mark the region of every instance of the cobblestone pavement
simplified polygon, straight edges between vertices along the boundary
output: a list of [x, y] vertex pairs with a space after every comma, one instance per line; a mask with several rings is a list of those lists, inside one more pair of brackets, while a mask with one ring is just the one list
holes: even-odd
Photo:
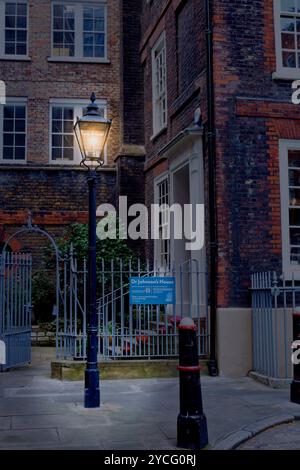
[[[97, 449], [122, 450], [139, 449], [160, 450], [176, 449], [177, 417], [179, 410], [179, 379], [158, 379], [101, 381], [101, 408], [96, 410], [87, 410], [83, 408], [83, 382], [61, 382], [50, 378], [51, 351], [46, 348], [34, 349], [34, 360], [31, 366], [0, 374], [0, 449]], [[207, 417], [209, 438], [212, 447], [226, 436], [246, 426], [252, 425], [264, 419], [286, 413], [292, 414], [299, 413], [299, 406], [289, 403], [289, 390], [273, 390], [255, 382], [249, 378], [235, 379], [202, 377], [202, 383], [204, 410]]]
[[257, 435], [257, 436], [239, 447], [238, 450], [300, 450], [300, 421], [295, 421], [295, 422], [288, 424], [275, 427]]

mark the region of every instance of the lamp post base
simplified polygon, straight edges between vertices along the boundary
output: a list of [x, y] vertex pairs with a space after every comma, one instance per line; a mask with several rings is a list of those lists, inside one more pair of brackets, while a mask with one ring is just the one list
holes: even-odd
[[90, 370], [88, 368], [85, 372], [85, 385], [84, 404], [85, 408], [100, 408], [100, 398], [99, 375], [99, 370]]
[[290, 390], [290, 398], [291, 402], [296, 404], [300, 404], [300, 382], [298, 381], [293, 380]]
[[186, 416], [179, 414], [177, 422], [177, 447], [195, 450], [200, 450], [204, 448], [208, 445], [208, 440], [207, 421], [205, 415], [191, 416]]

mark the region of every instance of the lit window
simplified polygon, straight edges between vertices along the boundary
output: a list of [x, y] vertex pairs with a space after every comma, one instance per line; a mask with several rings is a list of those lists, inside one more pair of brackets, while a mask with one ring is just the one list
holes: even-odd
[[20, 162], [24, 162], [26, 159], [26, 103], [23, 101], [15, 102], [8, 98], [6, 105], [0, 107], [0, 135], [1, 149], [0, 153], [2, 161]]
[[300, 77], [299, 68], [300, 70], [300, 0], [274, 0], [275, 22], [276, 44], [277, 73], [287, 77], [295, 78]]
[[169, 198], [169, 180], [170, 179], [166, 178], [157, 184], [157, 202], [160, 206], [159, 229], [159, 240], [157, 240], [156, 253], [156, 261], [161, 269], [169, 269], [170, 265], [170, 221]]
[[166, 68], [166, 54], [165, 35], [163, 34], [159, 40], [157, 44], [152, 51], [152, 59], [153, 81], [153, 131], [154, 135], [161, 131], [167, 124], [167, 91]]
[[1, 56], [6, 56], [23, 57], [27, 55], [28, 17], [28, 6], [26, 1], [9, 2], [0, 0], [0, 27], [4, 33], [3, 42], [0, 40], [0, 52]]
[[53, 56], [66, 56], [73, 57], [75, 53], [75, 7], [71, 5], [54, 5], [53, 10]]
[[282, 220], [283, 262], [283, 270], [288, 275], [300, 270], [300, 142], [294, 141], [280, 141], [280, 163], [281, 185], [281, 204], [282, 208], [281, 213]]
[[106, 5], [99, 3], [95, 4], [67, 3], [53, 3], [53, 19], [52, 28], [53, 40], [52, 55], [55, 57], [81, 59], [105, 59], [106, 55]]
[[[75, 122], [77, 118], [82, 116], [87, 103], [87, 100], [78, 100], [74, 103], [73, 101], [67, 99], [62, 101], [58, 100], [51, 100], [50, 109], [50, 162], [55, 164], [79, 164], [81, 160], [80, 150], [74, 137], [73, 128]], [[106, 115], [106, 105], [98, 101], [103, 117]]]

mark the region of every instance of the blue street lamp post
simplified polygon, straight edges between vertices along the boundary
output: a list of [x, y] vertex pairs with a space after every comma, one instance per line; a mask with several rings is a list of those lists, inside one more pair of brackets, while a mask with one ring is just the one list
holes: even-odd
[[96, 284], [97, 280], [96, 265], [96, 191], [97, 171], [104, 163], [104, 151], [111, 125], [111, 121], [101, 116], [94, 92], [91, 96], [91, 101], [86, 110], [82, 118], [77, 118], [74, 128], [75, 135], [81, 152], [82, 158], [81, 165], [88, 169], [89, 173], [88, 181], [89, 193], [89, 240], [88, 263], [88, 282], [87, 303], [88, 307], [87, 316], [87, 361], [85, 373], [85, 389], [84, 404], [85, 408], [96, 408], [100, 407], [100, 394], [98, 360], [98, 328], [96, 304]]

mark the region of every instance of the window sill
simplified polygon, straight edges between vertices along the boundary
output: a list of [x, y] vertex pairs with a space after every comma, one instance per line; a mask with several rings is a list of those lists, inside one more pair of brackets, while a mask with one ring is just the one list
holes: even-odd
[[167, 131], [167, 126], [164, 126], [164, 127], [150, 137], [150, 141], [153, 142], [158, 138], [166, 131]]
[[78, 58], [60, 57], [48, 57], [47, 61], [50, 62], [60, 62], [83, 63], [102, 64], [109, 64], [111, 63], [110, 60], [106, 59], [85, 58]]
[[281, 70], [274, 72], [273, 71], [272, 78], [274, 80], [281, 80], [292, 81], [300, 79], [300, 69], [298, 70]]
[[[88, 170], [77, 164], [70, 164], [66, 165], [60, 164], [36, 164], [23, 162], [17, 163], [12, 161], [10, 162], [4, 162], [3, 159], [0, 163], [0, 167], [3, 171], [3, 169], [8, 170], [12, 169], [17, 170], [25, 170], [29, 171], [38, 170], [45, 170], [49, 171], [66, 170], [66, 171], [71, 170], [78, 171], [87, 172]], [[104, 165], [98, 172], [109, 172], [116, 171], [116, 167], [112, 166]]]
[[27, 56], [9, 55], [11, 56], [5, 55], [0, 55], [0, 60], [3, 61], [8, 61], [31, 62], [31, 57]]

